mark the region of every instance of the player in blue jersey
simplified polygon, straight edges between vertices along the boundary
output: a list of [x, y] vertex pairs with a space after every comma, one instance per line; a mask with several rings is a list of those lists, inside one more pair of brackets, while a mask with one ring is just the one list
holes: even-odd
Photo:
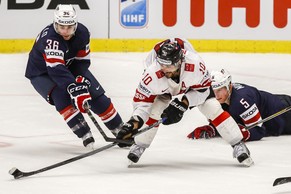
[[90, 40], [90, 34], [87, 28], [82, 24], [77, 21], [77, 16], [75, 10], [72, 5], [63, 5], [59, 4], [54, 13], [54, 22], [44, 28], [37, 37], [29, 56], [25, 75], [31, 82], [36, 91], [49, 103], [55, 106], [56, 110], [62, 115], [67, 124], [76, 135], [81, 138], [85, 147], [93, 148], [94, 139], [92, 135], [91, 131], [82, 114], [86, 112], [86, 106], [88, 104], [91, 110], [99, 116], [109, 130], [115, 135], [122, 123], [122, 119], [114, 107], [110, 99], [105, 94], [104, 89], [89, 70], [90, 62], [90, 50], [89, 46]]
[[[291, 111], [285, 113], [255, 127], [245, 131], [245, 127], [247, 127], [258, 122], [263, 119], [291, 105], [291, 97], [287, 95], [272, 94], [268, 92], [258, 90], [257, 88], [245, 84], [237, 83], [232, 83], [232, 78], [228, 71], [223, 69], [220, 71], [215, 71], [211, 73], [212, 77], [212, 85], [216, 98], [221, 104], [224, 110], [228, 111], [238, 124], [240, 127], [245, 141], [253, 141], [262, 139], [264, 137], [273, 136], [277, 136], [285, 134], [291, 134]], [[198, 127], [188, 135], [188, 138], [196, 139], [203, 138], [208, 138], [216, 136], [218, 134], [211, 123], [208, 125]]]

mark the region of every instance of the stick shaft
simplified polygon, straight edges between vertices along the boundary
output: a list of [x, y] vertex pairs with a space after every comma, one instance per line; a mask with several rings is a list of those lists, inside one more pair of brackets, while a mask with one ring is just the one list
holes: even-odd
[[248, 130], [255, 127], [260, 124], [268, 121], [278, 116], [287, 112], [291, 110], [291, 106], [287, 107], [267, 117], [251, 125], [246, 127], [246, 130]]
[[108, 149], [116, 145], [117, 143], [113, 142], [115, 143], [112, 143], [94, 150], [77, 156], [63, 161], [46, 167], [36, 170], [28, 172], [21, 172], [21, 175], [18, 177], [14, 177], [17, 178], [26, 177], [37, 174], [62, 166], [76, 161], [82, 159], [100, 152]]

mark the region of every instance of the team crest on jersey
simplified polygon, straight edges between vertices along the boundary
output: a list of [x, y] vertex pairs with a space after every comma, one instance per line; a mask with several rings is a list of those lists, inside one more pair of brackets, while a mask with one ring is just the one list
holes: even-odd
[[190, 64], [186, 63], [185, 66], [185, 71], [194, 72], [195, 65], [194, 64]]

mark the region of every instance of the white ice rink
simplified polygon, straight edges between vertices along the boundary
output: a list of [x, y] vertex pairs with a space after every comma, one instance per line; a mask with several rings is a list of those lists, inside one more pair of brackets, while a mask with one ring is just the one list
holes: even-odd
[[[76, 156], [88, 151], [82, 146], [81, 140], [76, 137], [67, 126], [60, 115], [38, 95], [24, 75], [27, 58], [26, 54], [0, 54], [0, 61], [0, 125], [0, 194], [89, 194], [93, 193], [104, 194], [246, 194], [291, 194], [291, 183], [280, 185], [275, 187], [271, 186], [276, 177], [291, 176], [291, 136], [272, 137], [266, 138], [260, 141], [247, 143], [252, 155], [255, 165], [249, 168], [241, 167], [236, 160], [232, 158], [232, 149], [226, 142], [219, 138], [208, 140], [187, 140], [186, 135], [196, 127], [207, 123], [205, 118], [195, 109], [187, 112], [180, 123], [169, 126], [161, 126], [150, 148], [146, 150], [139, 162], [131, 168], [127, 167], [128, 162], [127, 158], [128, 150], [115, 147], [75, 162], [35, 175], [26, 178], [15, 180], [8, 172], [12, 167], [16, 167], [23, 171], [33, 171]], [[291, 95], [291, 55], [275, 54], [239, 54], [217, 53], [200, 53], [210, 70], [217, 70], [223, 67], [227, 69], [232, 73], [234, 82], [243, 82], [273, 93], [282, 93]], [[143, 70], [142, 61], [147, 53], [93, 53], [91, 70], [107, 91], [107, 95], [111, 97], [117, 109], [125, 121], [131, 116], [131, 100], [136, 86]], [[95, 137], [97, 147], [107, 145], [89, 118], [86, 117]], [[100, 123], [104, 130], [108, 132], [102, 123]]]

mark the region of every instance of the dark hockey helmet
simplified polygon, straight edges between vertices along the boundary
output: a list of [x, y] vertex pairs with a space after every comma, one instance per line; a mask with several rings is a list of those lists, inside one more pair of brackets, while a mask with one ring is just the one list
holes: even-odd
[[179, 61], [184, 58], [183, 52], [179, 44], [178, 44], [174, 42], [169, 42], [171, 43], [166, 43], [162, 45], [160, 49], [158, 50], [157, 55], [157, 62], [162, 65], [172, 65], [176, 66], [179, 65]]

